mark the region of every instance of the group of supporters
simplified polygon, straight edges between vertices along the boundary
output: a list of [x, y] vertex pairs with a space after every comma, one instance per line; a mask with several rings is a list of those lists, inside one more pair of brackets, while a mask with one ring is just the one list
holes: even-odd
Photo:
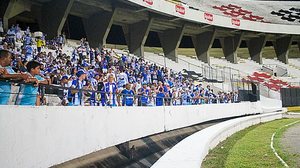
[[[190, 105], [220, 103], [233, 103], [238, 101], [238, 94], [233, 92], [227, 93], [220, 91], [216, 93], [208, 86], [202, 86], [202, 84], [195, 84], [193, 80], [183, 77], [181, 73], [176, 73], [172, 70], [164, 67], [160, 67], [153, 63], [148, 62], [141, 58], [128, 56], [127, 54], [117, 54], [114, 50], [106, 49], [96, 49], [90, 48], [86, 39], [81, 40], [79, 46], [75, 48], [71, 48], [72, 51], [68, 53], [66, 47], [64, 47], [65, 40], [64, 36], [58, 36], [55, 40], [45, 41], [45, 36], [34, 37], [28, 28], [23, 32], [17, 25], [11, 27], [6, 34], [4, 33], [0, 43], [0, 104], [7, 104], [11, 95], [11, 84], [3, 79], [15, 79], [21, 81], [15, 104], [20, 105], [38, 105], [45, 102], [40, 93], [41, 92], [40, 85], [44, 87], [48, 85], [56, 86], [60, 86], [62, 105], [77, 106], [82, 106], [86, 105], [95, 106], [151, 106], [174, 105]], [[16, 36], [21, 33], [21, 37]]]

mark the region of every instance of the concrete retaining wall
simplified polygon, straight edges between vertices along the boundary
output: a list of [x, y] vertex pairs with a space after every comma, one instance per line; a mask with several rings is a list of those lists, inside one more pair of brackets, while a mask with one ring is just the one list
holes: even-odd
[[209, 127], [190, 136], [186, 138], [180, 142], [171, 149], [156, 162], [151, 168], [181, 168], [185, 167], [192, 168], [197, 168], [201, 167], [202, 162], [205, 157], [208, 153], [210, 149], [212, 149], [216, 146], [222, 141], [231, 135], [241, 130], [253, 125], [263, 122], [271, 121], [273, 120], [282, 118], [283, 112], [278, 112], [274, 113], [270, 113], [253, 116], [244, 117], [231, 120], [223, 122], [219, 124]]
[[195, 106], [150, 107], [118, 107], [114, 108], [106, 107], [43, 107], [0, 106], [0, 161], [1, 167], [9, 168], [22, 167], [22, 168], [47, 167], [67, 161], [93, 152], [131, 140], [166, 131], [184, 127], [211, 120], [243, 115], [247, 114], [262, 113], [262, 108], [260, 102], [252, 103], [247, 102], [236, 104], [219, 104]]

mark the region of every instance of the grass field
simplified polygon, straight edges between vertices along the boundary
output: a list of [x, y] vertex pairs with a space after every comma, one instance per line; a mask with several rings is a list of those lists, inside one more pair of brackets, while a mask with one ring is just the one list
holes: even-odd
[[[179, 48], [178, 50], [178, 54], [187, 56], [194, 57], [196, 56], [195, 50], [192, 48]], [[264, 58], [268, 58], [271, 59], [275, 57], [275, 52], [273, 47], [265, 47], [262, 54]], [[297, 45], [292, 45], [289, 52], [289, 58], [300, 58], [300, 54], [299, 49]], [[209, 52], [212, 57], [220, 58], [223, 57], [223, 52], [221, 48], [211, 48]], [[243, 58], [249, 58], [250, 56], [247, 48], [239, 48], [238, 51], [238, 57]], [[162, 48], [156, 47], [146, 47], [144, 48], [145, 52], [158, 53], [163, 53], [163, 52]], [[123, 49], [127, 49], [127, 46], [125, 45], [121, 45], [107, 44], [106, 46], [110, 48]]]
[[[263, 124], [256, 125], [248, 128], [237, 133], [228, 138], [211, 151], [209, 153], [202, 165], [202, 167], [207, 168], [224, 168], [222, 167], [231, 168], [247, 167], [252, 168], [277, 168], [284, 167], [272, 151], [270, 147], [270, 140], [274, 132], [279, 128], [285, 125], [294, 122], [300, 119], [283, 119], [281, 120], [277, 120]], [[295, 161], [295, 156], [289, 154], [284, 152], [279, 141], [285, 129], [283, 129], [277, 133], [274, 139], [274, 146], [276, 150], [279, 154], [287, 163], [291, 167], [297, 167]]]

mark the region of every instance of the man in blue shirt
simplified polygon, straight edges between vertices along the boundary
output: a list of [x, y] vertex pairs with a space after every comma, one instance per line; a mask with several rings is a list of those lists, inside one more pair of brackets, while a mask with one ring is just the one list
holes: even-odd
[[[0, 70], [1, 68], [0, 78], [5, 79], [12, 79], [27, 80], [29, 77], [29, 75], [25, 74], [19, 74], [15, 73], [15, 72], [10, 65], [11, 65], [12, 59], [12, 54], [7, 50], [0, 50]], [[11, 91], [11, 83], [6, 81], [0, 81], [0, 105], [7, 105], [10, 97]]]
[[132, 89], [131, 88], [131, 84], [127, 83], [125, 86], [125, 87], [124, 91], [123, 89], [121, 93], [123, 97], [122, 102], [122, 106], [133, 106], [134, 100], [134, 93]]
[[165, 93], [164, 95], [163, 90], [163, 88], [159, 88], [159, 91], [156, 96], [156, 106], [163, 106], [164, 102]]
[[71, 95], [73, 101], [69, 102], [69, 106], [73, 106], [71, 105], [78, 106], [84, 106], [84, 95], [82, 89], [84, 89], [86, 76], [86, 72], [84, 70], [80, 70], [76, 73], [77, 79], [72, 80], [71, 88], [75, 89], [74, 90], [70, 90], [69, 94]]
[[41, 65], [39, 62], [33, 61], [31, 61], [27, 63], [26, 67], [28, 72], [31, 77], [27, 81], [31, 83], [29, 84], [21, 84], [19, 91], [19, 93], [15, 104], [18, 105], [27, 105], [32, 106], [39, 105], [39, 100], [36, 100], [39, 98], [38, 93], [38, 84], [40, 83], [45, 84], [49, 84], [47, 80], [46, 80], [40, 76], [40, 69]]

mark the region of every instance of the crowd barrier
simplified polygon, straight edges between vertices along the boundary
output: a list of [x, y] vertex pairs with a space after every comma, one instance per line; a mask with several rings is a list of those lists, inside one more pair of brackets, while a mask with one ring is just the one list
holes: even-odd
[[261, 102], [241, 102], [243, 103], [221, 104], [212, 104], [193, 106], [172, 106], [150, 107], [102, 107], [50, 106], [0, 106], [0, 162], [2, 167], [10, 168], [19, 167], [28, 168], [43, 167], [47, 167], [62, 163], [75, 158], [109, 147], [128, 141], [167, 131], [189, 126], [207, 121], [224, 118], [253, 114], [262, 113]]

